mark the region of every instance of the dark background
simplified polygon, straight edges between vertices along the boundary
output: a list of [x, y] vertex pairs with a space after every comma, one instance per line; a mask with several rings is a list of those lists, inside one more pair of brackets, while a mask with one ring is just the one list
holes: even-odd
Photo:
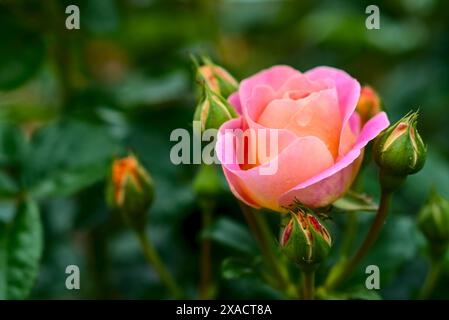
[[[329, 65], [346, 70], [363, 84], [370, 84], [378, 91], [391, 120], [395, 121], [411, 109], [420, 109], [419, 130], [428, 147], [428, 162], [420, 173], [410, 177], [395, 198], [390, 218], [379, 241], [347, 286], [353, 293], [365, 280], [363, 265], [378, 264], [381, 270], [381, 297], [388, 299], [415, 298], [428, 268], [424, 241], [416, 226], [416, 215], [434, 185], [443, 196], [449, 197], [449, 131], [447, 111], [449, 100], [449, 43], [448, 30], [449, 2], [433, 0], [354, 1], [267, 1], [263, 0], [181, 1], [146, 0], [44, 1], [1, 1], [0, 5], [0, 130], [5, 151], [0, 156], [2, 167], [19, 163], [20, 178], [17, 184], [38, 200], [45, 233], [45, 248], [37, 282], [30, 297], [38, 299], [83, 298], [167, 298], [166, 292], [143, 258], [134, 235], [106, 206], [104, 199], [104, 178], [112, 158], [131, 150], [138, 156], [156, 182], [156, 200], [150, 212], [147, 230], [161, 255], [191, 298], [197, 295], [200, 212], [192, 187], [196, 166], [173, 166], [169, 160], [170, 132], [176, 128], [190, 128], [196, 102], [190, 54], [207, 54], [231, 72], [239, 80], [273, 64], [287, 64], [304, 71], [319, 65]], [[263, 283], [254, 271], [260, 263], [259, 253], [233, 197], [223, 182], [224, 191], [220, 198], [213, 227], [208, 233], [213, 241], [213, 262], [218, 298], [277, 298], [282, 296]], [[75, 264], [81, 268], [81, 291], [70, 291], [65, 288], [65, 266]], [[65, 6], [79, 4], [81, 15], [81, 30], [66, 30], [65, 25]], [[365, 8], [370, 4], [378, 4], [381, 15], [380, 30], [367, 30]], [[366, 166], [362, 182], [365, 190], [376, 196], [378, 192], [375, 165]], [[336, 243], [328, 266], [336, 259], [345, 214], [336, 214], [332, 222]], [[7, 222], [12, 216], [13, 198], [0, 197], [0, 221]], [[446, 270], [433, 297], [449, 298], [449, 274]], [[371, 213], [362, 213], [359, 237], [364, 234]], [[277, 214], [266, 213], [276, 234], [278, 221]], [[0, 181], [15, 180], [19, 174], [2, 172]], [[359, 292], [357, 297], [378, 298], [376, 293]], [[327, 267], [323, 267], [318, 276], [318, 285]]]

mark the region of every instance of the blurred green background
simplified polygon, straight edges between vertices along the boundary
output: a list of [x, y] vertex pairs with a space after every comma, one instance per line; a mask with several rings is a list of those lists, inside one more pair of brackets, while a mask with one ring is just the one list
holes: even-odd
[[[428, 146], [428, 162], [420, 173], [409, 178], [395, 198], [390, 218], [380, 239], [362, 265], [377, 264], [381, 270], [381, 296], [386, 299], [415, 299], [428, 267], [424, 241], [416, 226], [416, 215], [434, 185], [444, 197], [449, 197], [449, 131], [447, 112], [449, 101], [449, 2], [440, 0], [344, 1], [221, 0], [171, 1], [163, 0], [17, 1], [0, 0], [0, 223], [6, 224], [14, 218], [14, 200], [26, 191], [38, 204], [43, 227], [44, 249], [37, 281], [29, 297], [34, 299], [85, 298], [168, 298], [167, 293], [143, 258], [134, 235], [106, 206], [104, 199], [104, 179], [112, 158], [133, 150], [154, 178], [156, 185], [156, 200], [150, 211], [147, 230], [165, 262], [191, 298], [196, 297], [199, 275], [200, 211], [191, 185], [197, 166], [176, 166], [170, 163], [170, 132], [176, 128], [190, 128], [196, 100], [190, 54], [206, 54], [240, 80], [263, 68], [276, 64], [287, 64], [304, 71], [319, 65], [329, 65], [346, 70], [363, 84], [370, 84], [378, 91], [391, 120], [395, 121], [411, 109], [420, 109], [419, 130]], [[281, 295], [263, 283], [256, 274], [260, 263], [259, 252], [234, 199], [224, 182], [212, 229], [205, 233], [213, 240], [213, 264], [218, 298], [277, 298]], [[65, 289], [65, 267], [71, 264], [79, 265], [81, 272], [81, 290]], [[65, 7], [76, 3], [80, 9], [81, 30], [66, 30]], [[378, 4], [381, 13], [380, 30], [367, 30], [365, 8], [371, 4]], [[449, 298], [449, 256], [433, 298]], [[363, 187], [374, 196], [378, 194], [375, 166], [370, 164], [364, 172]], [[345, 223], [345, 214], [336, 214], [332, 222], [337, 242], [327, 265], [331, 266], [337, 257], [341, 229]], [[346, 287], [364, 285], [364, 268], [360, 267]], [[362, 227], [358, 235], [363, 235], [371, 215], [361, 213]], [[276, 234], [279, 221], [274, 213], [266, 213]], [[318, 278], [318, 284], [327, 269], [323, 267]], [[379, 297], [371, 292], [366, 298]]]

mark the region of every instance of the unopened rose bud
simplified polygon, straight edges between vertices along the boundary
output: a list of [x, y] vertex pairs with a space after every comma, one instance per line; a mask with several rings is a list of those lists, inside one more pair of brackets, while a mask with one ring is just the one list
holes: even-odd
[[108, 203], [111, 207], [120, 211], [124, 216], [127, 223], [136, 228], [144, 228], [147, 212], [152, 203], [154, 196], [154, 189], [153, 182], [148, 172], [144, 169], [133, 155], [124, 158], [115, 160], [112, 165], [111, 171], [111, 175], [108, 182], [107, 191], [107, 199]]
[[407, 115], [380, 134], [373, 146], [373, 151], [374, 159], [381, 169], [381, 173], [384, 177], [384, 181], [386, 185], [390, 184], [391, 189], [395, 189], [393, 185], [398, 184], [405, 179], [407, 175], [413, 174], [421, 170], [424, 165], [426, 157], [426, 148], [423, 141], [416, 128], [418, 113], [414, 112]]
[[374, 116], [381, 111], [380, 99], [376, 92], [369, 86], [364, 86], [361, 90], [360, 97], [357, 105], [356, 110], [360, 116], [363, 123], [365, 123]]
[[281, 251], [292, 261], [306, 270], [314, 270], [328, 255], [332, 244], [331, 237], [325, 226], [318, 217], [306, 210], [301, 209], [296, 212], [291, 212], [291, 218], [281, 234], [280, 245]]
[[194, 117], [194, 121], [200, 121], [201, 125], [201, 130], [203, 131], [207, 129], [217, 129], [225, 122], [233, 118], [237, 117], [237, 114], [233, 107], [221, 96], [213, 92], [207, 87], [205, 86], [202, 100], [200, 102], [195, 111]]
[[197, 76], [200, 82], [203, 81], [207, 87], [215, 93], [220, 95], [226, 98], [238, 89], [238, 82], [223, 68], [214, 64], [208, 59], [203, 59], [205, 60], [205, 64], [199, 67], [197, 71]]
[[431, 252], [433, 255], [440, 256], [444, 254], [448, 247], [449, 243], [449, 201], [442, 197], [434, 190], [431, 194], [428, 200], [418, 215], [418, 224], [421, 230], [428, 241], [430, 246]]

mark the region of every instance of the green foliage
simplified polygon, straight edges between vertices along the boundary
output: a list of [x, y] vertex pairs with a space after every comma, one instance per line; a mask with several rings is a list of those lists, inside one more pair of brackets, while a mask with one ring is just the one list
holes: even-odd
[[0, 198], [5, 197], [3, 198], [7, 198], [10, 197], [14, 195], [18, 192], [18, 188], [14, 180], [3, 172], [0, 172]]
[[256, 275], [256, 271], [260, 263], [260, 259], [254, 259], [254, 261], [249, 261], [245, 259], [233, 257], [231, 257], [224, 260], [221, 266], [221, 273], [223, 278], [227, 280], [240, 279], [243, 277], [253, 277]]
[[369, 290], [362, 286], [356, 286], [337, 292], [327, 293], [323, 293], [319, 292], [318, 295], [321, 299], [342, 300], [382, 300], [382, 298], [376, 290]]
[[92, 125], [79, 122], [67, 122], [63, 121], [50, 125], [35, 133], [30, 143], [28, 157], [34, 161], [27, 161], [24, 165], [24, 180], [27, 187], [34, 196], [39, 197], [69, 195], [89, 186], [100, 180], [106, 175], [107, 167], [115, 152], [119, 150], [110, 135], [101, 128]]
[[0, 165], [5, 166], [11, 166], [18, 165], [23, 159], [25, 151], [26, 153], [27, 144], [23, 133], [18, 127], [11, 124], [5, 123], [0, 122]]
[[[285, 294], [270, 287], [265, 263], [243, 216], [228, 189], [220, 169], [210, 180], [210, 173], [203, 171], [197, 189], [215, 197], [212, 227], [202, 231], [199, 199], [193, 187], [198, 167], [186, 165], [176, 166], [170, 162], [170, 132], [177, 127], [189, 130], [196, 103], [192, 86], [194, 75], [189, 54], [206, 55], [240, 79], [275, 64], [288, 64], [304, 72], [318, 65], [329, 65], [346, 70], [363, 84], [370, 84], [378, 91], [392, 123], [411, 109], [420, 108], [419, 131], [428, 148], [428, 158], [423, 170], [409, 178], [395, 196], [389, 218], [376, 245], [343, 286], [325, 298], [346, 299], [406, 299], [415, 298], [427, 270], [425, 244], [416, 226], [416, 216], [433, 186], [445, 197], [449, 197], [449, 159], [447, 113], [449, 70], [445, 12], [449, 12], [449, 3], [442, 1], [380, 1], [381, 30], [366, 30], [365, 23], [367, 1], [171, 1], [65, 0], [46, 3], [39, 1], [0, 1], [0, 298], [136, 298], [168, 298], [154, 272], [146, 265], [136, 241], [119, 217], [108, 210], [104, 200], [105, 177], [112, 158], [132, 151], [137, 155], [154, 179], [155, 201], [149, 212], [146, 229], [165, 263], [186, 290], [188, 298], [197, 298], [201, 239], [210, 239], [212, 244], [212, 274], [217, 290], [217, 298], [285, 298]], [[339, 258], [341, 243], [345, 233], [347, 211], [374, 211], [377, 206], [378, 184], [376, 169], [366, 151], [366, 169], [357, 181], [363, 194], [349, 193], [334, 204], [337, 214], [330, 213], [333, 243], [328, 263], [317, 270], [317, 285], [322, 284], [328, 271]], [[85, 285], [78, 291], [66, 291], [64, 268], [69, 264], [79, 264]], [[368, 264], [380, 265], [381, 289], [375, 292], [360, 289], [366, 278], [364, 267]], [[81, 13], [81, 30], [65, 30], [65, 5], [79, 4]], [[353, 252], [367, 230], [373, 214], [358, 214], [359, 222], [349, 251]], [[448, 299], [449, 274], [444, 270], [434, 296]], [[278, 238], [279, 218], [273, 214], [269, 220], [273, 238]], [[291, 269], [292, 279], [297, 282], [297, 273], [279, 256], [282, 266]], [[45, 232], [45, 253], [39, 266], [42, 247], [42, 228]]]
[[332, 205], [337, 209], [343, 212], [356, 211], [377, 211], [378, 205], [368, 196], [364, 194], [359, 194], [355, 192], [350, 190], [345, 196], [339, 199]]
[[19, 21], [11, 19], [13, 17], [4, 17], [7, 15], [0, 12], [0, 39], [3, 39], [0, 43], [0, 90], [11, 90], [21, 85], [35, 75], [44, 60], [45, 46], [41, 35], [35, 32], [28, 30], [22, 26], [18, 25]]
[[7, 224], [0, 221], [0, 299], [23, 299], [27, 297], [35, 281], [39, 270], [39, 266], [43, 248], [43, 239], [42, 228], [39, 211], [37, 205], [32, 200], [25, 200], [19, 204], [13, 221]]
[[248, 229], [239, 223], [230, 219], [222, 217], [216, 220], [209, 230], [205, 230], [203, 236], [209, 238], [218, 243], [228, 248], [238, 251], [246, 253], [252, 253], [256, 252], [256, 245]]

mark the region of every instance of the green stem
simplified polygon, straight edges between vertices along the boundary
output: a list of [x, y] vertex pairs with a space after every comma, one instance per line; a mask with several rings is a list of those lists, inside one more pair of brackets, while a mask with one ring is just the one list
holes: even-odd
[[[204, 237], [201, 242], [200, 269], [200, 274], [201, 278], [200, 280], [199, 295], [200, 299], [211, 299], [212, 290], [211, 253], [211, 243], [209, 237]], [[212, 220], [213, 205], [210, 203], [204, 203], [202, 206], [202, 230], [209, 230]]]
[[306, 300], [312, 300], [314, 299], [315, 289], [315, 271], [302, 271], [302, 285], [303, 299]]
[[443, 264], [441, 259], [438, 259], [432, 258], [430, 262], [430, 267], [428, 272], [423, 286], [419, 295], [419, 299], [428, 299], [432, 293], [439, 278], [441, 273], [442, 267]]
[[94, 280], [92, 293], [94, 299], [107, 299], [112, 298], [111, 291], [109, 288], [110, 271], [108, 243], [107, 238], [108, 225], [101, 225], [95, 227], [88, 232], [87, 235], [88, 236], [86, 250], [87, 248], [87, 264]]
[[343, 265], [339, 272], [335, 273], [332, 277], [329, 278], [325, 286], [328, 291], [338, 286], [353, 270], [361, 261], [377, 239], [382, 228], [384, 224], [386, 218], [388, 214], [388, 210], [392, 197], [392, 193], [384, 190], [382, 190], [380, 202], [378, 210], [375, 218], [362, 244], [356, 253], [347, 263]]
[[148, 262], [154, 269], [171, 294], [175, 298], [181, 298], [181, 292], [174, 279], [163, 263], [153, 245], [150, 240], [147, 236], [144, 230], [136, 230], [137, 235], [144, 255]]
[[347, 216], [346, 227], [344, 233], [344, 237], [342, 241], [341, 250], [341, 255], [343, 259], [347, 259], [350, 254], [357, 232], [358, 218], [356, 212], [348, 212]]
[[350, 256], [350, 253], [356, 236], [358, 224], [358, 218], [356, 212], [347, 212], [347, 219], [345, 229], [344, 228], [342, 243], [340, 249], [340, 257], [336, 263], [332, 267], [328, 273], [328, 277], [326, 283], [328, 285], [332, 285], [332, 281], [334, 281], [334, 277], [339, 275], [342, 270], [341, 270], [346, 264]]
[[264, 259], [267, 264], [272, 271], [275, 278], [281, 289], [287, 292], [295, 292], [296, 290], [291, 287], [288, 278], [287, 280], [288, 275], [283, 271], [278, 262], [278, 260], [273, 250], [273, 243], [271, 243], [272, 234], [271, 233], [266, 222], [261, 214], [255, 214], [250, 207], [243, 203], [239, 201], [240, 206], [243, 213], [248, 223], [250, 228], [253, 233], [260, 248]]

